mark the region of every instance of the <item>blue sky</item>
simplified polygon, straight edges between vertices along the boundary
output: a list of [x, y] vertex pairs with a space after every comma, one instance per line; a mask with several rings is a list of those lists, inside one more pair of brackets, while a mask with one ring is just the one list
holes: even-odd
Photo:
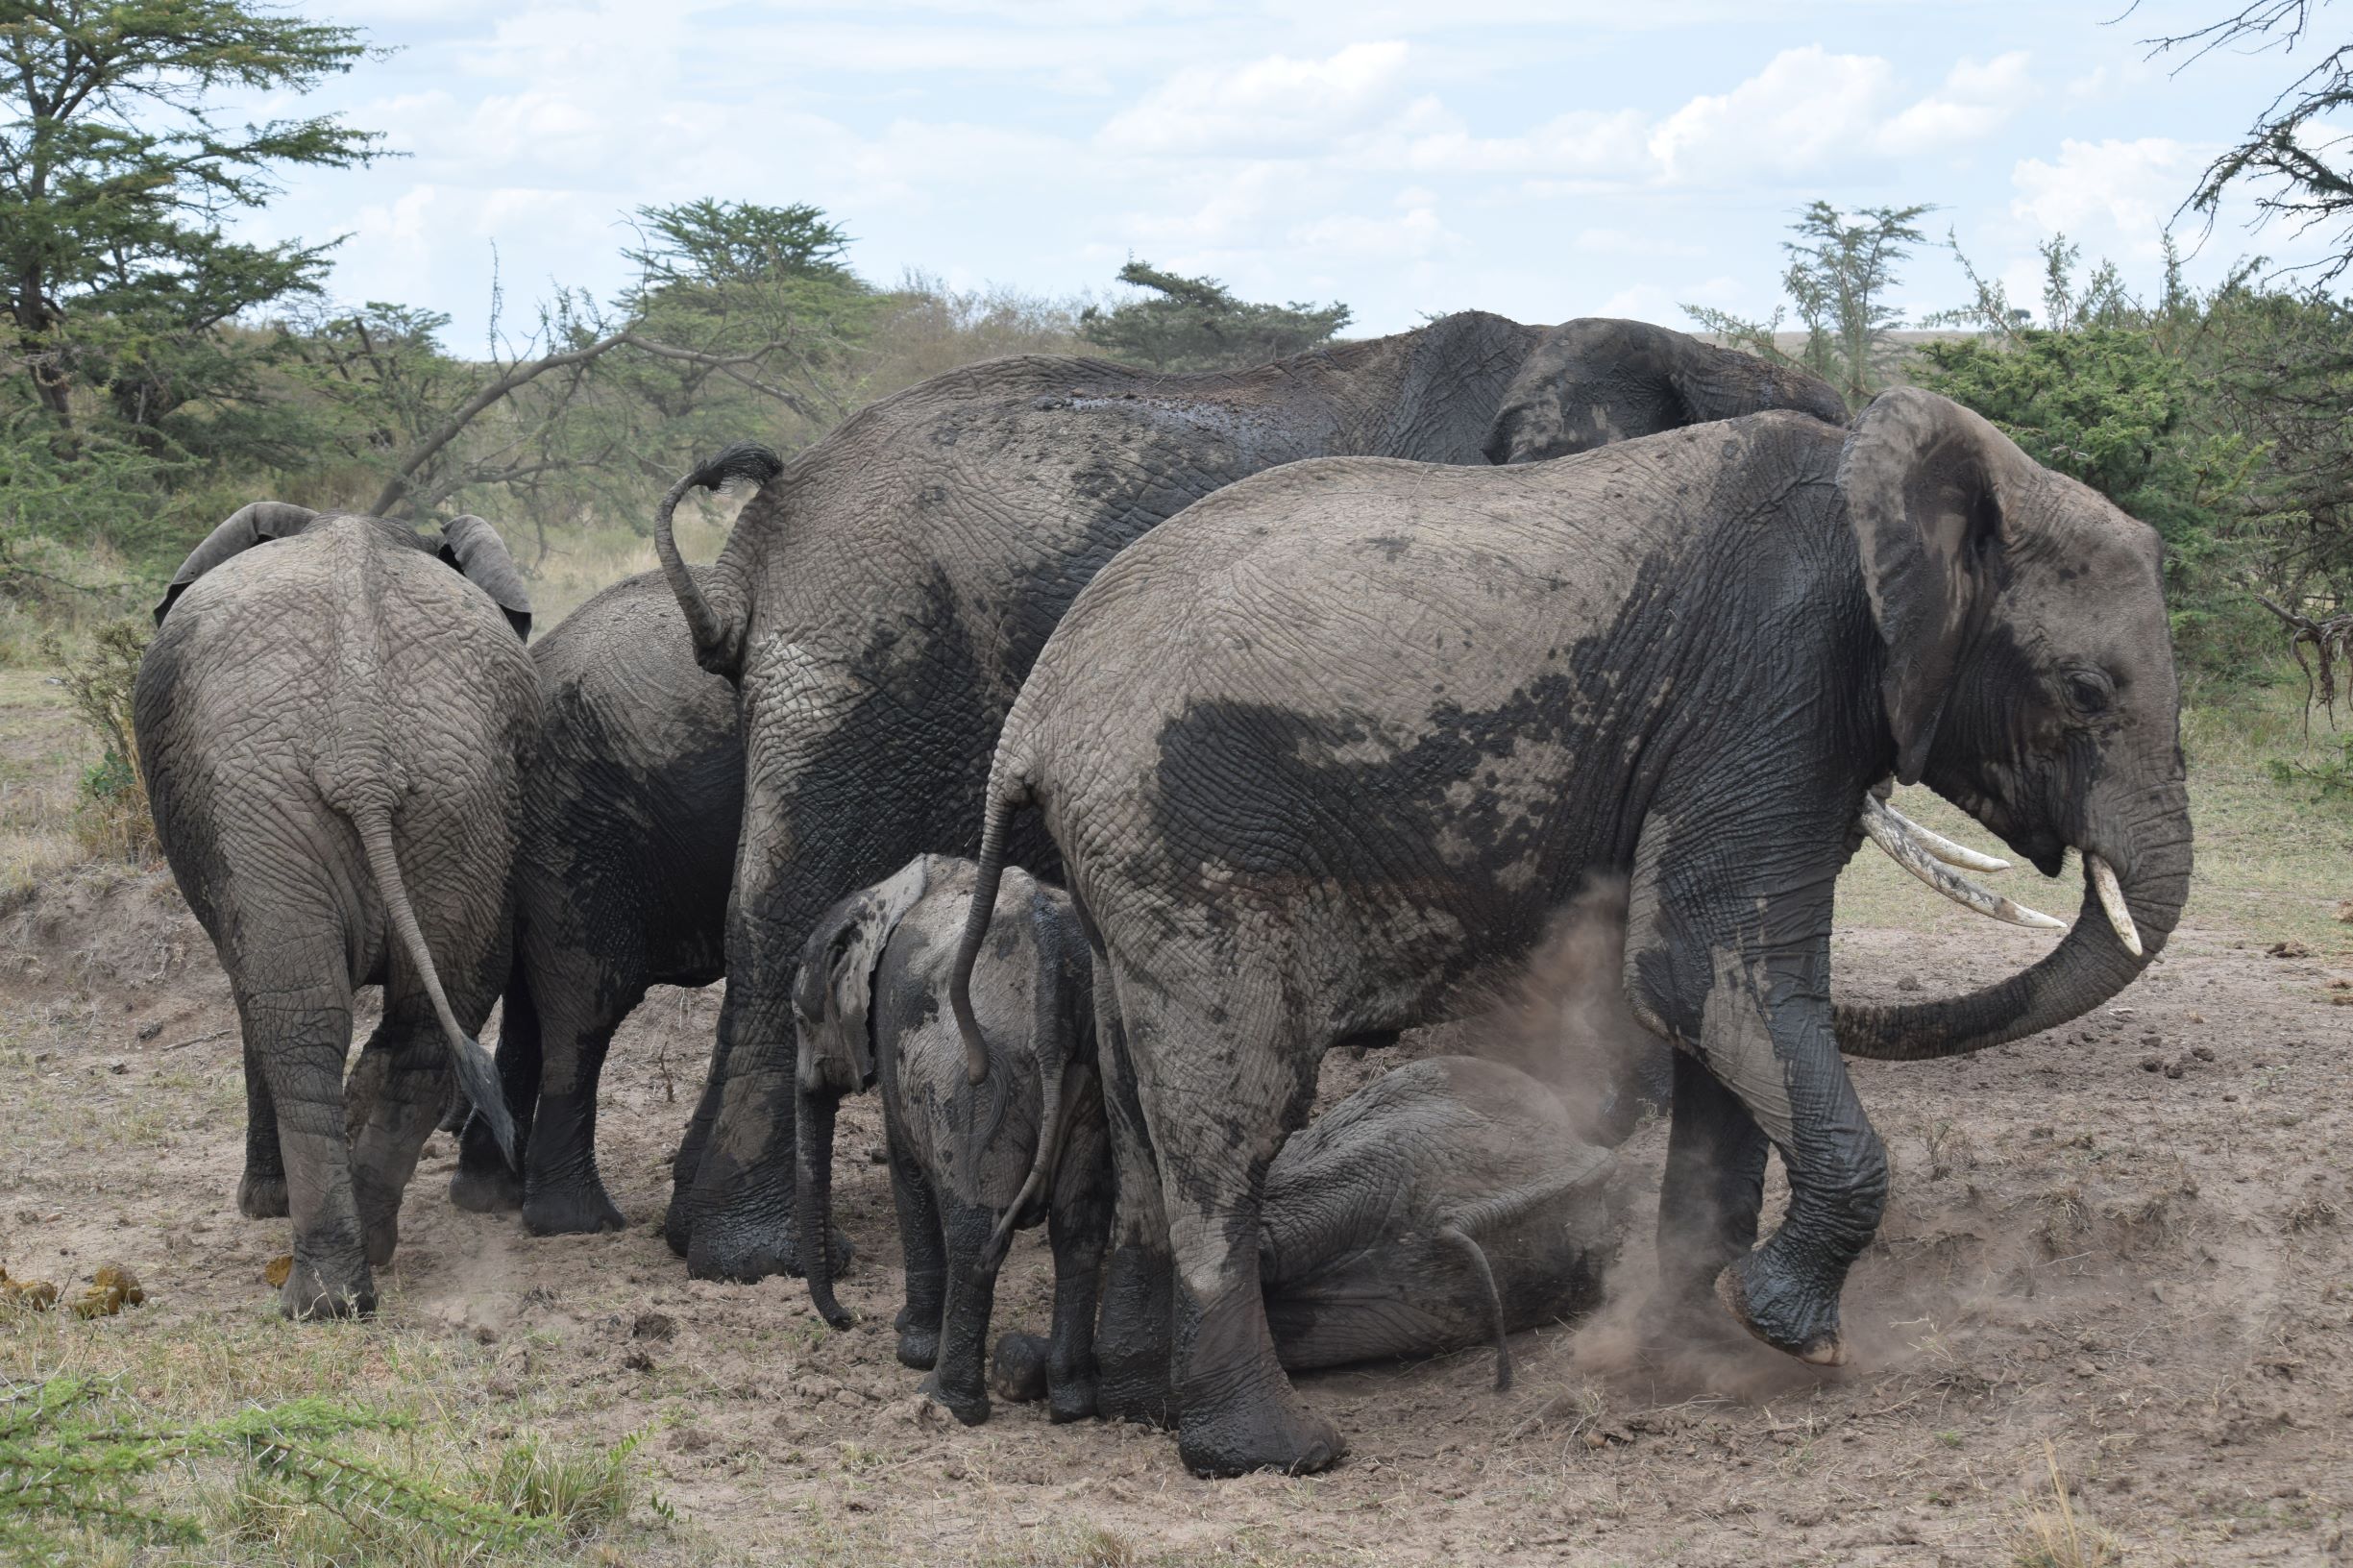
[[[856, 236], [850, 261], [878, 282], [918, 267], [962, 288], [995, 282], [1045, 293], [1104, 291], [1125, 257], [1222, 278], [1247, 297], [1347, 301], [1362, 332], [1402, 330], [1430, 313], [1478, 306], [1532, 322], [1621, 313], [1681, 326], [1684, 301], [1761, 315], [1777, 302], [1782, 232], [1793, 208], [1819, 196], [1844, 208], [1931, 201], [1977, 264], [2033, 300], [2036, 241], [2061, 229], [2145, 290], [2157, 279], [2159, 233], [2205, 163], [2307, 59], [2218, 53], [2173, 76], [2139, 40], [2210, 20], [2223, 3], [2096, 3], [1705, 0], [934, 0], [859, 5], [656, 0], [359, 0], [299, 10], [356, 26], [395, 53], [330, 85], [304, 107], [340, 110], [405, 155], [364, 171], [306, 174], [248, 230], [271, 237], [348, 233], [331, 283], [342, 301], [387, 300], [447, 311], [461, 353], [484, 339], [495, 251], [512, 319], [557, 282], [609, 295], [625, 282], [629, 208], [699, 197], [821, 204]], [[2191, 267], [2206, 280], [2244, 254], [2296, 260], [2314, 248], [2283, 231], [2247, 234], [2230, 213]], [[1910, 265], [1899, 300], [1916, 312], [1959, 303], [1964, 285], [1948, 257], [1924, 253]]]

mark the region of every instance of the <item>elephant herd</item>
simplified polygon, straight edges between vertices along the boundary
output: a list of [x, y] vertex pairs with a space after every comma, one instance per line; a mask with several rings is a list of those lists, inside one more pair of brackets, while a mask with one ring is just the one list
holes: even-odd
[[[478, 518], [441, 531], [257, 502], [199, 546], [159, 606], [134, 709], [160, 842], [229, 974], [243, 1026], [250, 1127], [240, 1209], [294, 1221], [288, 1313], [367, 1311], [417, 1157], [456, 1079], [472, 1105], [452, 1197], [552, 1235], [620, 1227], [595, 1161], [597, 1084], [613, 1032], [652, 985], [727, 982], [708, 1080], [676, 1153], [666, 1234], [698, 1278], [802, 1273], [827, 1319], [848, 1244], [830, 1222], [831, 1130], [842, 1094], [878, 1091], [907, 1277], [897, 1352], [964, 1421], [1000, 1395], [1170, 1427], [1197, 1474], [1322, 1468], [1344, 1444], [1291, 1390], [1287, 1370], [1492, 1341], [1594, 1302], [1612, 1244], [1600, 1193], [1628, 1085], [1538, 1081], [1499, 1062], [1439, 1056], [1385, 1074], [1309, 1123], [1321, 1056], [1489, 1008], [1581, 889], [1624, 880], [1622, 996], [1673, 1066], [1654, 1334], [1703, 1333], [1722, 1316], [1807, 1361], [1842, 1360], [1842, 1282], [1878, 1224], [1889, 1167], [1841, 1058], [1937, 1058], [2021, 1038], [2099, 1006], [2157, 954], [2186, 897], [2191, 839], [2156, 535], [1949, 401], [1900, 387], [1857, 414], [1812, 378], [1660, 328], [1588, 318], [1543, 330], [1471, 311], [1244, 371], [1180, 376], [1036, 355], [967, 366], [870, 406], [791, 461], [744, 445], [682, 478], [654, 517], [662, 572], [608, 588], [530, 647], [521, 577]], [[1978, 992], [1883, 1009], [1834, 997], [1827, 948], [1836, 875], [1867, 836], [1956, 900], [2016, 923], [2057, 925], [1961, 875], [2001, 866], [1913, 826], [1884, 804], [1888, 780], [1930, 785], [2049, 875], [2078, 850], [2086, 888], [2074, 926], [2039, 963]], [[1056, 1264], [1052, 1332], [986, 1345], [995, 1273], [1012, 1229], [1043, 1222]], [[670, 519], [688, 492], [756, 485], [714, 564], [684, 562]], [[384, 1017], [345, 1081], [354, 988], [381, 983]], [[1781, 1226], [1756, 1244], [1768, 1149], [1792, 1188]], [[473, 1036], [504, 998], [495, 1063]]]

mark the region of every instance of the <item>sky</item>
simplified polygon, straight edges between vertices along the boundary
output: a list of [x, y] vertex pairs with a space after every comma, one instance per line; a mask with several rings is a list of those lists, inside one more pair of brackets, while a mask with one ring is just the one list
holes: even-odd
[[2277, 228], [2250, 234], [2237, 207], [2210, 233], [2176, 210], [2209, 159], [2309, 61], [2307, 51], [2150, 60], [2146, 37], [2201, 24], [2236, 4], [2114, 0], [881, 0], [860, 5], [729, 0], [349, 0], [296, 9], [359, 29], [386, 52], [308, 96], [237, 103], [239, 117], [338, 110], [400, 154], [360, 171], [306, 171], [242, 232], [268, 239], [345, 234], [329, 286], [340, 302], [389, 301], [448, 313], [447, 346], [463, 354], [486, 340], [497, 277], [512, 327], [558, 284], [610, 298], [627, 282], [633, 208], [699, 198], [820, 205], [854, 236], [848, 261], [878, 283], [918, 269], [955, 287], [1121, 297], [1113, 277], [1127, 257], [1223, 280], [1245, 298], [1348, 303], [1357, 334], [1407, 330], [1432, 314], [1476, 306], [1532, 323], [1618, 314], [1686, 328], [1685, 303], [1762, 316], [1778, 304], [1784, 229], [1800, 206], [1937, 205], [1894, 299], [1913, 316], [1966, 301], [1945, 233], [2024, 304], [2040, 299], [2037, 242], [2059, 231], [2151, 291], [2169, 223], [2193, 250], [2191, 278], [2211, 282], [2243, 257], [2306, 259], [2317, 244]]

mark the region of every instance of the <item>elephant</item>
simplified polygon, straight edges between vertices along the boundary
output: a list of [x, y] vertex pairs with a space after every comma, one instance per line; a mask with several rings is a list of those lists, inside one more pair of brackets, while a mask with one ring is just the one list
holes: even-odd
[[[614, 1032], [653, 985], [705, 986], [723, 976], [726, 902], [742, 812], [743, 756], [732, 687], [701, 669], [664, 576], [649, 572], [598, 593], [531, 646], [545, 709], [534, 765], [525, 779], [521, 837], [515, 859], [516, 936], [496, 1053], [525, 1153], [519, 1177], [478, 1121], [465, 1132], [452, 1200], [478, 1212], [521, 1209], [524, 1227], [538, 1236], [620, 1230], [625, 1222], [597, 1170], [594, 1139], [599, 1076]], [[733, 1010], [723, 1002], [723, 1031]]]
[[[402, 524], [263, 502], [240, 510], [194, 551], [156, 611], [159, 626], [135, 680], [134, 731], [159, 840], [188, 905], [215, 944], [240, 1016], [248, 1102], [248, 1154], [238, 1205], [251, 1217], [291, 1213], [295, 1244], [281, 1304], [289, 1316], [365, 1314], [377, 1302], [372, 1270], [394, 1254], [402, 1192], [457, 1079], [502, 1148], [515, 1139], [490, 1056], [475, 1039], [505, 975], [511, 914], [507, 875], [538, 712], [527, 594], [497, 532], [477, 517], [455, 519], [435, 543]], [[355, 988], [382, 984], [384, 1011], [356, 1068], [349, 1115], [344, 1076]]]
[[[1389, 1070], [1338, 1103], [1283, 1144], [1266, 1172], [1260, 1242], [1260, 1282], [1277, 1360], [1291, 1373], [1381, 1359], [1434, 1355], [1492, 1340], [1499, 1392], [1512, 1384], [1507, 1335], [1596, 1308], [1615, 1248], [1616, 1224], [1602, 1190], [1616, 1163], [1607, 1151], [1583, 1139], [1568, 1103], [1530, 1074], [1483, 1057], [1431, 1057]], [[1038, 1398], [1044, 1388], [1045, 1341], [1012, 1333], [995, 1347], [991, 1382], [1008, 1399]]]
[[[1639, 421], [1732, 407], [1733, 391], [1708, 392], [1681, 359], [1641, 346], [1646, 372], [1690, 381], [1671, 396], [1629, 397], [1630, 375], [1592, 355], [1608, 333], [1583, 322], [1545, 331], [1469, 311], [1402, 334], [1324, 348], [1249, 371], [1161, 375], [1092, 360], [1028, 355], [989, 361], [942, 375], [862, 411], [765, 480], [713, 567], [690, 573], [672, 537], [670, 514], [688, 489], [771, 473], [772, 455], [736, 448], [684, 477], [656, 509], [654, 541], [703, 667], [736, 683], [745, 752], [744, 815], [725, 944], [731, 1014], [675, 1162], [667, 1234], [698, 1278], [752, 1279], [794, 1266], [790, 995], [798, 953], [821, 910], [920, 852], [972, 854], [991, 749], [1023, 678], [1066, 606], [1105, 563], [1162, 521], [1222, 486], [1291, 460], [1347, 453], [1485, 466], [1502, 408], [1534, 440], [1540, 401], [1579, 404], [1544, 427], [1639, 433]], [[1752, 376], [1748, 392], [1829, 412], [1837, 399], [1819, 383]], [[1015, 857], [1049, 881], [1059, 874], [1052, 844], [1026, 831]], [[1537, 356], [1556, 333], [1589, 351]]]
[[[1178, 1419], [1181, 1458], [1200, 1475], [1320, 1469], [1344, 1452], [1339, 1434], [1287, 1385], [1260, 1288], [1262, 1192], [1284, 1134], [1300, 1124], [1329, 1045], [1443, 1019], [1527, 953], [1552, 912], [1590, 874], [1629, 878], [1624, 981], [1636, 1018], [1677, 1048], [1658, 1234], [1662, 1310], [1698, 1324], [1707, 1291], [1765, 1343], [1818, 1364], [1842, 1360], [1840, 1289], [1883, 1210], [1889, 1166], [1840, 1056], [1921, 1059], [1974, 1050], [2053, 1027], [2113, 997], [2162, 948], [2186, 898], [2192, 842], [2157, 534], [2087, 487], [2038, 466], [1983, 418], [1931, 393], [1903, 387], [1880, 394], [1848, 429], [1776, 410], [1522, 466], [1476, 469], [1359, 458], [1300, 462], [1220, 490], [1131, 546], [1082, 591], [1031, 670], [993, 757], [972, 914], [950, 989], [975, 1083], [990, 1066], [960, 988], [986, 932], [1017, 810], [1030, 804], [1058, 850], [1094, 961], [1098, 1048], [1119, 1186], [1097, 1345], [1105, 1413]], [[2035, 965], [1977, 992], [1885, 1008], [1833, 1002], [1828, 953], [1835, 882], [1888, 775], [1934, 788], [2049, 875], [2078, 849], [2087, 886], [2073, 929]], [[1781, 1156], [1793, 1194], [1780, 1228], [1755, 1248], [1767, 1147]]]
[[[1002, 880], [976, 1005], [997, 1041], [988, 1086], [967, 1085], [962, 1041], [941, 1002], [977, 870], [970, 860], [922, 854], [883, 882], [844, 898], [820, 919], [806, 944], [796, 987], [798, 1213], [830, 1232], [831, 1142], [840, 1096], [879, 1086], [908, 1295], [897, 1324], [899, 1361], [931, 1372], [923, 1389], [968, 1426], [987, 1420], [991, 1409], [984, 1361], [996, 1276], [1010, 1231], [1046, 1221], [1056, 1275], [1053, 1334], [1043, 1358], [1051, 1416], [1061, 1422], [1094, 1414], [1093, 1316], [1111, 1205], [1107, 1137], [1094, 1078], [1091, 990], [1087, 945], [1065, 894], [1014, 868]], [[830, 1256], [805, 1259], [811, 1297], [827, 1322], [844, 1329], [852, 1321], [835, 1298]]]

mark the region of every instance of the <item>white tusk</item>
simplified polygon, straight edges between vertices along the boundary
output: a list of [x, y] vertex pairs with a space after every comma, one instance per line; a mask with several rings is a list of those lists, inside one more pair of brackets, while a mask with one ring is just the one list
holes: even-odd
[[2144, 955], [2144, 947], [2114, 871], [2098, 855], [2087, 853], [2082, 857], [2088, 878], [2118, 938], [2128, 952], [2137, 958]]
[[1861, 823], [1867, 836], [1898, 864], [1947, 897], [1981, 915], [2009, 923], [2036, 929], [2063, 929], [2064, 922], [2019, 904], [1973, 882], [1941, 863], [1901, 830], [1902, 819], [1873, 797], [1866, 796]]
[[1985, 854], [1949, 840], [1910, 820], [1889, 806], [1871, 797], [1901, 832], [1910, 837], [1938, 860], [1960, 869], [1993, 874], [2009, 870], [2011, 863], [1998, 857]]

